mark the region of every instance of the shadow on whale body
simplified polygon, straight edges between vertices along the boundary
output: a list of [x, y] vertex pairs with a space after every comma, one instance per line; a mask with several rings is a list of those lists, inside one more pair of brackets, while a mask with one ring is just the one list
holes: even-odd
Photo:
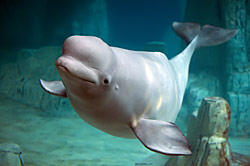
[[135, 51], [109, 46], [99, 38], [91, 36], [72, 36], [67, 38], [63, 46], [62, 56], [56, 62], [56, 67], [61, 77], [62, 81], [48, 81], [40, 80], [40, 84], [45, 91], [53, 95], [64, 97], [68, 97], [72, 105], [81, 118], [91, 125], [101, 130], [114, 136], [129, 138], [138, 138], [144, 146], [153, 151], [167, 155], [191, 155], [192, 153], [185, 137], [179, 129], [174, 123], [182, 104], [184, 94], [188, 78], [188, 71], [191, 58], [195, 49], [204, 46], [210, 46], [220, 44], [230, 39], [236, 34], [236, 30], [229, 30], [209, 25], [205, 25], [201, 28], [199, 24], [193, 23], [183, 23], [173, 22], [173, 28], [176, 33], [188, 43], [188, 46], [177, 56], [170, 60], [162, 53], [158, 52]]

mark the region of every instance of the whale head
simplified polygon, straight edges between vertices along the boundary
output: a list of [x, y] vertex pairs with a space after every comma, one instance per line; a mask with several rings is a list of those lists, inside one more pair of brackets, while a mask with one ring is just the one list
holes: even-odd
[[64, 41], [62, 56], [58, 58], [55, 64], [58, 71], [62, 79], [63, 83], [67, 90], [67, 94], [68, 94], [70, 98], [78, 99], [87, 103], [91, 103], [90, 100], [99, 100], [103, 102], [107, 102], [105, 98], [105, 94], [112, 92], [115, 88], [115, 83], [113, 79], [113, 72], [112, 68], [114, 61], [114, 56], [112, 51], [108, 45], [100, 39], [96, 37], [88, 36], [71, 36]]

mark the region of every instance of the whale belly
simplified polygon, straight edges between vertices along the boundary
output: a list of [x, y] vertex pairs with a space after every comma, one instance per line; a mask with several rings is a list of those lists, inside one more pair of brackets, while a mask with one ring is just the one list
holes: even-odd
[[130, 127], [130, 124], [132, 120], [133, 115], [128, 115], [127, 113], [131, 111], [125, 110], [128, 107], [118, 105], [114, 103], [112, 106], [108, 107], [100, 107], [97, 103], [97, 107], [93, 108], [87, 108], [85, 104], [84, 106], [81, 101], [82, 100], [77, 100], [70, 96], [69, 97], [71, 104], [80, 117], [82, 119], [89, 124], [94, 127], [102, 131], [112, 135], [114, 136], [128, 138], [136, 138], [132, 131]]

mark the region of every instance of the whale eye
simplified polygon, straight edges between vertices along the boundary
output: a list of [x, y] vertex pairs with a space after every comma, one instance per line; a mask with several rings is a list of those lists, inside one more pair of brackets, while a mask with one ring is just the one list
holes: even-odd
[[109, 81], [106, 77], [103, 81], [105, 85], [106, 83], [106, 85], [109, 84]]
[[104, 85], [109, 85], [111, 82], [111, 76], [110, 75], [106, 75], [108, 76], [104, 77], [103, 82]]

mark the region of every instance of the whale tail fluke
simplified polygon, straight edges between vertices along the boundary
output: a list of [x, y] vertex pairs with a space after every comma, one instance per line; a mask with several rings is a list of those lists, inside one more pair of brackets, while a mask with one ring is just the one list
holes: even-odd
[[186, 23], [174, 22], [172, 25], [173, 29], [176, 33], [179, 36], [189, 44], [195, 37], [196, 36], [198, 35], [197, 44], [196, 43], [196, 48], [207, 46], [212, 46], [220, 44], [225, 42], [234, 37], [237, 32], [237, 30], [235, 29], [226, 29], [210, 25], [205, 25], [201, 27], [199, 24], [195, 23]]
[[201, 27], [199, 24], [195, 23], [186, 23], [174, 22], [172, 26], [177, 35], [187, 42], [188, 46], [180, 53], [176, 56], [170, 60], [175, 72], [177, 73], [177, 82], [179, 91], [178, 95], [179, 99], [179, 102], [177, 111], [173, 111], [167, 114], [170, 115], [171, 113], [171, 116], [176, 118], [182, 104], [183, 98], [187, 83], [188, 79], [188, 73], [190, 61], [193, 54], [196, 49], [200, 47], [217, 45], [225, 42], [234, 37], [238, 30], [234, 29], [225, 29], [218, 27], [217, 27], [210, 25], [205, 25]]

